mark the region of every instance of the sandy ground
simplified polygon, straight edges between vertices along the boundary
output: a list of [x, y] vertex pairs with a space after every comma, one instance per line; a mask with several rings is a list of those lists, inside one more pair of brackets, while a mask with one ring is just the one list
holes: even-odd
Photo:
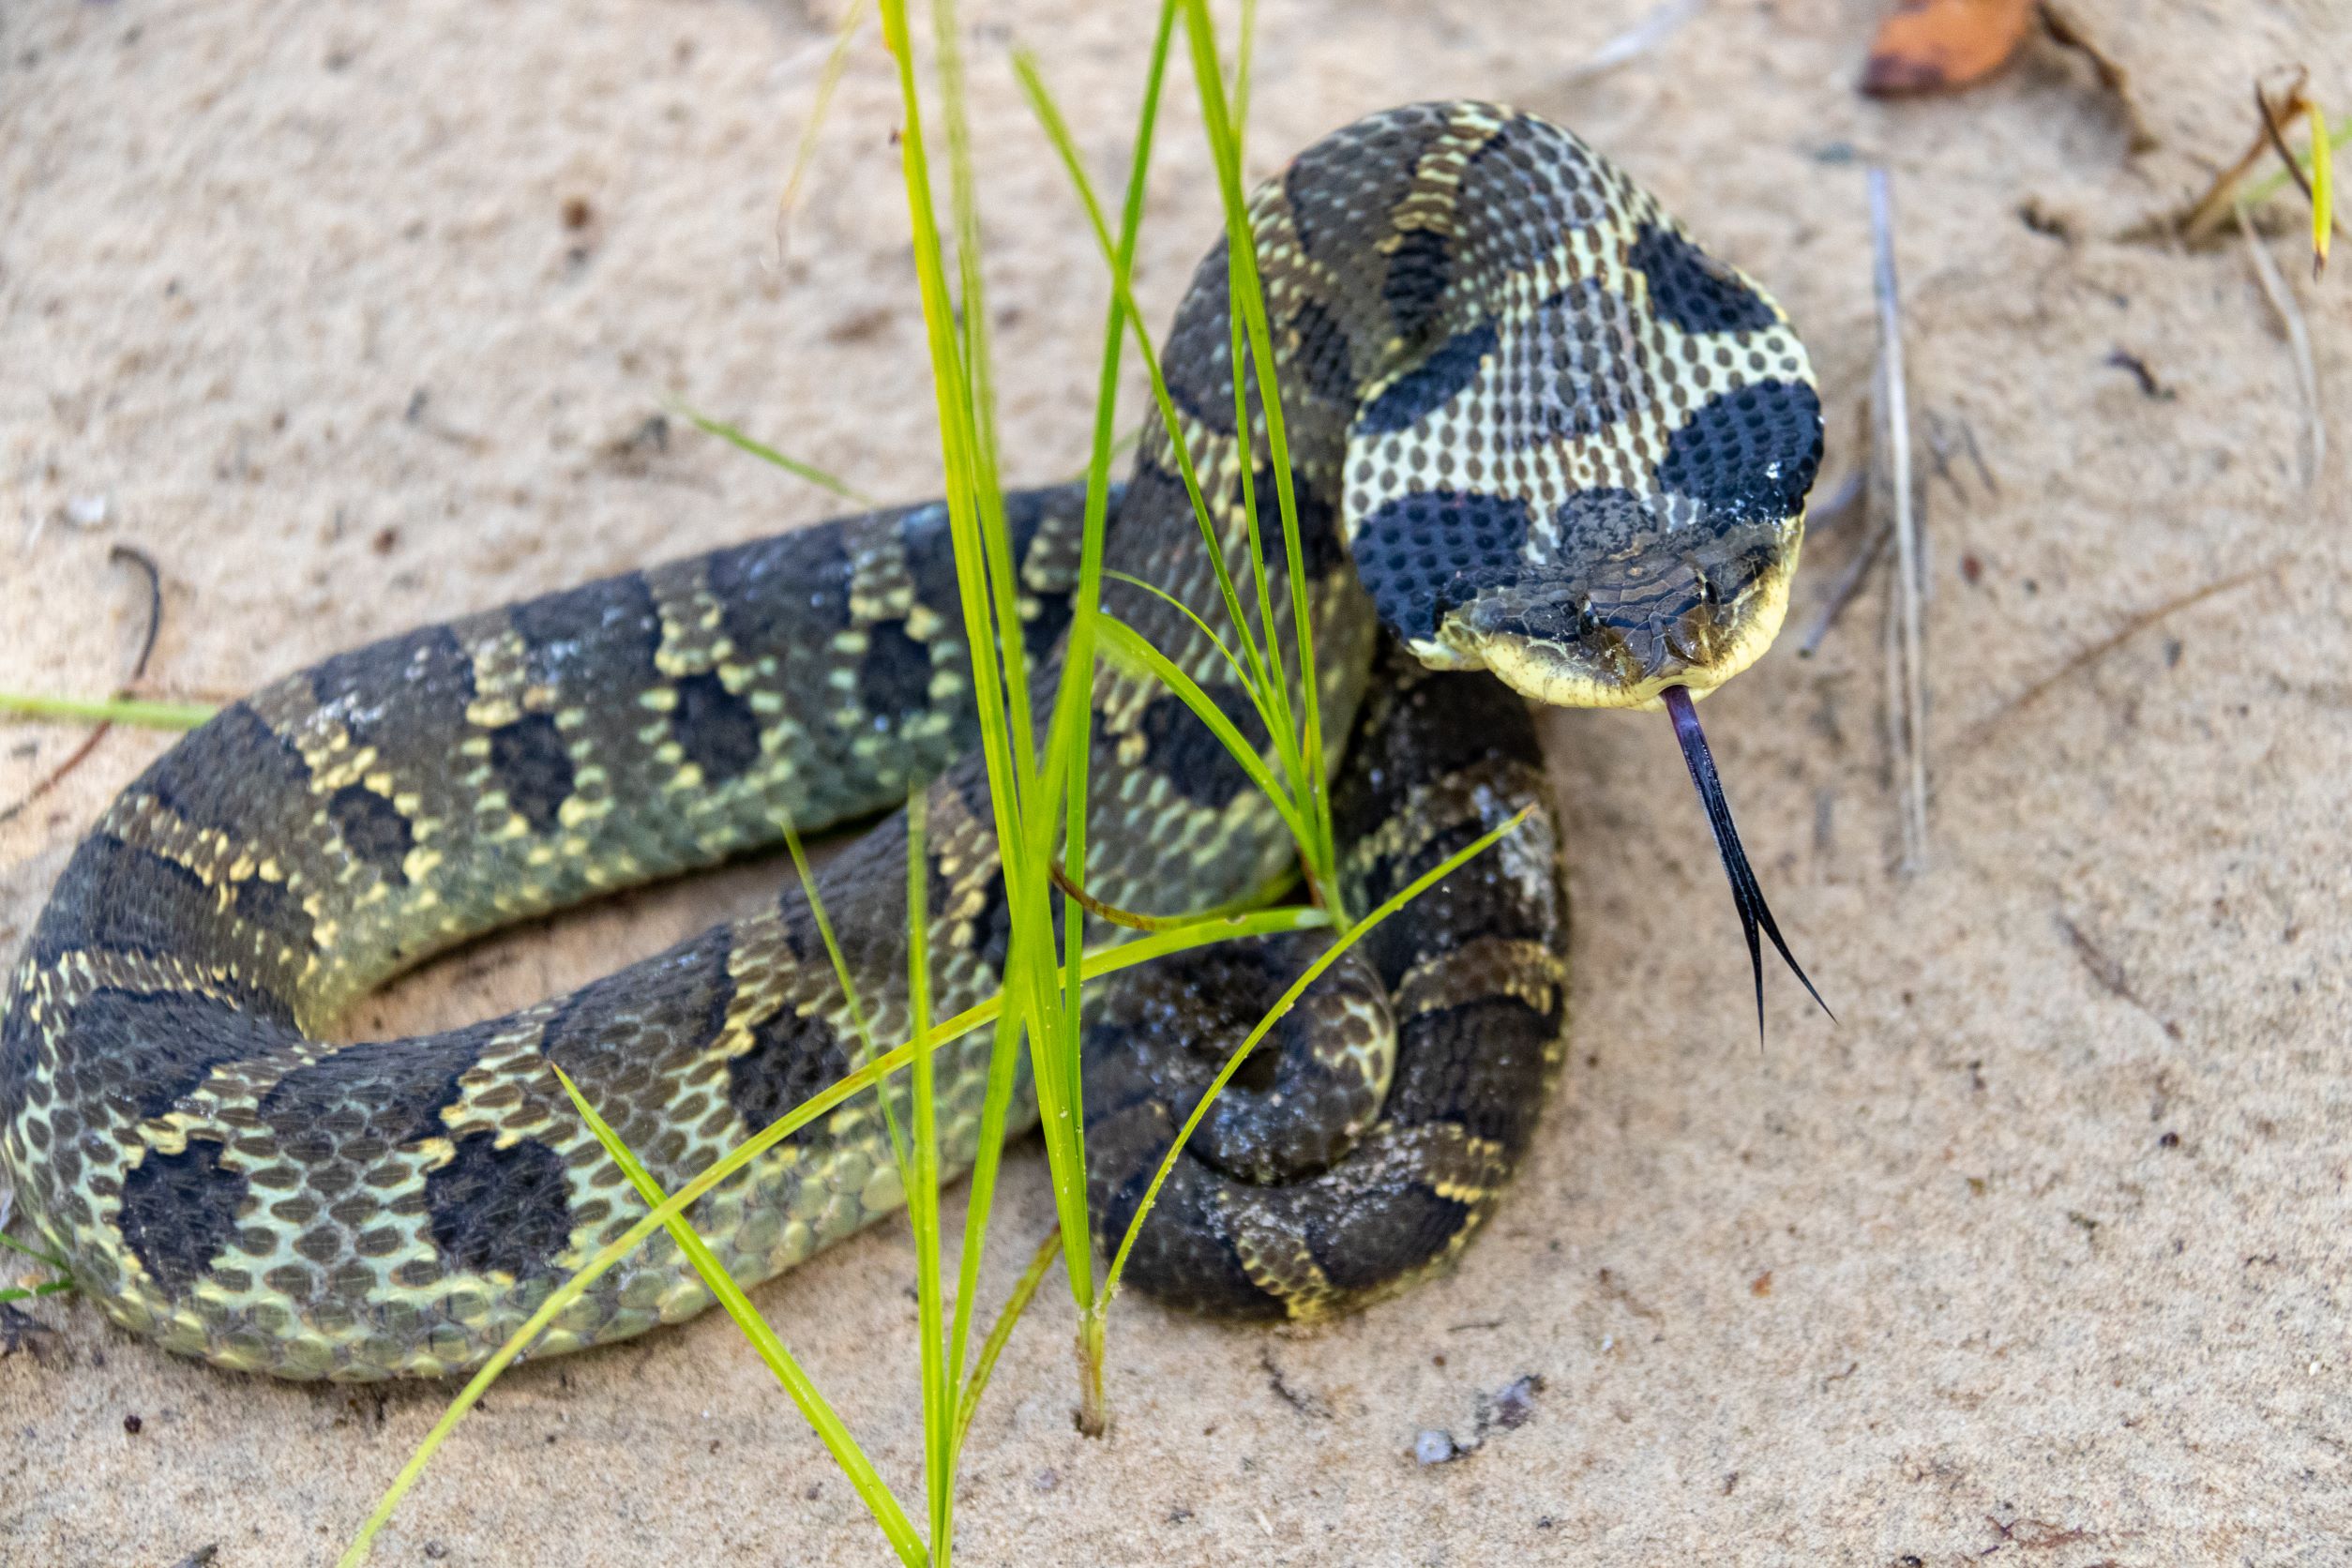
[[[1451, 93], [1508, 98], [1577, 126], [1781, 294], [1822, 369], [1837, 473], [1849, 466], [1874, 344], [1862, 161], [1894, 170], [1918, 395], [1955, 458], [1928, 486], [1935, 847], [1922, 875], [1896, 875], [1875, 593], [1805, 661], [1787, 644], [1709, 706], [1711, 731], [1780, 917], [1841, 1017], [1832, 1028], [1774, 975], [1769, 1048], [1753, 1042], [1740, 936], [1663, 720], [1561, 714], [1547, 722], [1577, 894], [1576, 1063], [1513, 1199], [1455, 1276], [1321, 1333], [1238, 1332], [1122, 1304], [1108, 1442], [1073, 1433], [1069, 1302], [1052, 1287], [1013, 1343], [967, 1451], [960, 1556], [975, 1564], [1115, 1561], [2030, 1563], [2054, 1567], [2352, 1562], [2352, 1134], [2342, 802], [2352, 765], [2352, 558], [2339, 456], [2312, 489], [2289, 351], [2238, 246], [2190, 255], [2118, 238], [2240, 144], [2256, 70], [2306, 59], [2326, 99], [2352, 106], [2352, 34], [2329, 0], [2086, 0], [2163, 145], [2140, 158], [2081, 64], [2043, 48], [1998, 84], [1956, 101], [1884, 108], [1850, 91], [1873, 10], [1863, 0], [1722, 0], [1659, 51], [1599, 83], [1567, 73], [1645, 4], [1267, 2], [1253, 136], [1258, 169], [1370, 107]], [[661, 394], [676, 392], [886, 496], [932, 492], [938, 460], [892, 141], [896, 92], [878, 47], [858, 53], [780, 263], [775, 203], [814, 91], [832, 7], [733, 1], [177, 7], [24, 0], [0, 12], [0, 687], [99, 693], [125, 675], [143, 606], [112, 546], [148, 550], [167, 585], [152, 678], [172, 693], [228, 695], [368, 636], [822, 516], [829, 498], [688, 431], [646, 432]], [[382, 1540], [384, 1563], [883, 1562], [886, 1550], [845, 1485], [729, 1324], [715, 1320], [508, 1378], [448, 1447]], [[0, 1361], [0, 1560], [164, 1565], [217, 1543], [219, 1568], [327, 1560], [439, 1412], [443, 1390], [280, 1387], [165, 1358], [61, 1302], [37, 1351]], [[1035, 46], [1099, 167], [1120, 166], [1143, 57], [1131, 6], [973, 4], [970, 43], [1013, 475], [1061, 475], [1081, 456], [1104, 291], [1071, 200], [1003, 68], [1010, 45]], [[920, 1455], [909, 1243], [877, 1232], [757, 1294], [910, 1498]], [[777, 872], [759, 867], [460, 955], [362, 1012], [360, 1032], [459, 1021], [570, 985], [753, 899]], [[0, 835], [0, 941], [19, 941], [76, 836], [163, 741], [122, 731]], [[1162, 321], [1217, 220], [1195, 121], [1179, 113], [1165, 136], [1139, 286]], [[2316, 289], [2282, 235], [2329, 398], [2348, 385], [2345, 279]], [[1472, 1439], [1483, 1395], [1537, 1376], [1530, 1418], [1448, 1465], [1414, 1462], [1417, 1431]], [[990, 1299], [1049, 1216], [1034, 1148], [1011, 1166]], [[55, 768], [81, 731], [0, 730], [0, 801]], [[1861, 535], [1851, 520], [1817, 536], [1801, 620]]]

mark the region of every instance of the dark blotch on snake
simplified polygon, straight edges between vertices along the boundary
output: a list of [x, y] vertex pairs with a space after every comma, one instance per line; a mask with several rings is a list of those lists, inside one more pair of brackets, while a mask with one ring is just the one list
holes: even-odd
[[1497, 1142], [1513, 1160], [1525, 1149], [1543, 1108], [1541, 1099], [1522, 1093], [1525, 1084], [1542, 1080], [1544, 1050], [1561, 1032], [1557, 1014], [1540, 1012], [1514, 996], [1495, 996], [1454, 1006], [1437, 1008], [1399, 1019], [1399, 1069], [1385, 1110], [1395, 1125], [1459, 1124], [1475, 1137]]
[[497, 785], [505, 792], [510, 807], [524, 818], [534, 832], [545, 834], [557, 823], [560, 806], [573, 792], [574, 776], [571, 760], [551, 716], [534, 713], [490, 731], [490, 759]]
[[675, 1070], [720, 1038], [736, 988], [728, 964], [734, 945], [730, 927], [713, 927], [625, 971], [598, 979], [565, 999], [541, 1033], [540, 1052], [581, 1084], [583, 1090], [607, 1101], [603, 1110], [611, 1124], [632, 1138], [644, 1129], [632, 1125], [636, 1095], [655, 1085], [660, 1074]]
[[[1219, 1200], [1234, 1186], [1229, 1179], [1196, 1161], [1181, 1159], [1175, 1164], [1128, 1259], [1124, 1280], [1170, 1306], [1239, 1319], [1267, 1319], [1284, 1316], [1284, 1304], [1254, 1283], [1229, 1244], [1230, 1223]], [[1090, 1113], [1087, 1128], [1090, 1208], [1099, 1235], [1123, 1238], [1177, 1130], [1165, 1101], [1153, 1098], [1097, 1120]]]
[[776, 649], [820, 645], [850, 622], [851, 565], [840, 523], [835, 521], [718, 551], [708, 558], [705, 576], [711, 595], [720, 604], [725, 630], [739, 648]]
[[[25, 956], [37, 965], [48, 966], [76, 951], [111, 951], [151, 957], [170, 955], [219, 965], [250, 964], [247, 942], [219, 922], [217, 895], [197, 874], [174, 861], [100, 832], [83, 840], [76, 849], [35, 929]], [[222, 982], [265, 1016], [283, 1021], [291, 1017], [282, 1001], [259, 986], [228, 978]]]
[[[1165, 345], [1162, 360], [1163, 375], [1172, 402], [1184, 415], [1215, 435], [1231, 436], [1236, 431], [1229, 294], [1228, 248], [1221, 237], [1198, 265]], [[1253, 406], [1256, 401], [1254, 371], [1244, 372]]]
[[[1304, 475], [1292, 473], [1292, 497], [1304, 569], [1309, 581], [1320, 581], [1345, 564], [1347, 555], [1335, 506]], [[1253, 482], [1264, 550], [1269, 561], [1287, 570], [1287, 546], [1283, 534], [1276, 473], [1270, 465], [1256, 472]]]
[[359, 783], [343, 786], [329, 798], [325, 811], [348, 851], [391, 882], [406, 885], [405, 859], [414, 844], [413, 826], [390, 800]]
[[400, 726], [383, 721], [383, 716], [393, 713], [431, 715], [437, 711], [460, 713], [476, 696], [472, 665], [450, 627], [443, 625], [422, 628], [325, 659], [308, 673], [311, 693], [330, 716], [343, 720], [359, 745], [376, 744], [392, 738]]
[[572, 1226], [565, 1163], [555, 1149], [528, 1138], [501, 1149], [488, 1133], [461, 1138], [450, 1162], [425, 1174], [425, 1199], [433, 1243], [444, 1261], [452, 1271], [529, 1277], [554, 1273], [554, 1261], [566, 1246]]
[[675, 681], [676, 703], [670, 716], [671, 731], [689, 761], [700, 766], [708, 784], [722, 784], [744, 774], [760, 757], [760, 728], [748, 702], [728, 689], [716, 671], [705, 671]]
[[190, 1139], [180, 1153], [166, 1154], [151, 1150], [123, 1177], [119, 1228], [131, 1251], [168, 1295], [177, 1296], [204, 1273], [213, 1259], [228, 1248], [236, 1232], [236, 1214], [249, 1187], [245, 1175], [221, 1166], [222, 1145], [217, 1141]]
[[[1340, 409], [1352, 411], [1357, 394], [1348, 333], [1336, 315], [1320, 302], [1309, 299], [1300, 304], [1289, 317], [1289, 327], [1296, 336], [1296, 344], [1287, 363], [1286, 377], [1293, 375], [1316, 399]], [[1287, 378], [1283, 383], [1287, 401], [1294, 383]]]
[[1417, 341], [1438, 318], [1440, 305], [1453, 274], [1451, 242], [1445, 234], [1427, 229], [1416, 229], [1403, 234], [1390, 255], [1381, 295], [1389, 309], [1396, 337], [1409, 344]]
[[284, 883], [255, 875], [236, 882], [232, 904], [238, 917], [296, 949], [316, 949], [312, 919], [300, 898]]
[[440, 1112], [461, 1098], [460, 1078], [478, 1063], [494, 1026], [477, 1024], [445, 1034], [370, 1043], [363, 1048], [336, 1051], [288, 1074], [264, 1095], [256, 1109], [261, 1120], [278, 1133], [286, 1157], [314, 1168], [340, 1162], [352, 1183], [391, 1151], [447, 1133]]
[[[1180, 698], [1169, 692], [1152, 699], [1138, 726], [1146, 742], [1146, 760], [1185, 801], [1218, 811], [1250, 785], [1249, 774], [1218, 736]], [[1264, 746], [1264, 728], [1246, 694], [1235, 687], [1220, 686], [1204, 688], [1211, 701], [1233, 724], [1246, 743], [1258, 748]]]
[[1776, 324], [1775, 313], [1763, 297], [1730, 268], [1700, 249], [1674, 229], [1652, 223], [1642, 226], [1627, 258], [1647, 280], [1651, 300], [1657, 313], [1686, 333], [1700, 334], [1761, 330]]
[[858, 668], [858, 696], [867, 714], [897, 725], [927, 710], [932, 666], [928, 649], [907, 632], [902, 621], [886, 621], [867, 628], [867, 649]]
[[728, 1098], [747, 1131], [758, 1132], [849, 1073], [850, 1060], [836, 1031], [823, 1018], [801, 1015], [789, 1005], [753, 1028], [751, 1048], [728, 1062]]
[[663, 633], [652, 592], [641, 573], [628, 573], [523, 602], [509, 610], [507, 618], [525, 643], [525, 671], [531, 684], [565, 688], [581, 698], [597, 688], [621, 684], [650, 686], [658, 678], [655, 658]]
[[1349, 1206], [1330, 1205], [1327, 1214], [1313, 1212], [1324, 1206], [1303, 1204], [1304, 1236], [1311, 1255], [1330, 1283], [1343, 1290], [1368, 1290], [1428, 1263], [1443, 1254], [1468, 1223], [1470, 1206], [1418, 1184], [1399, 1183], [1369, 1186], [1350, 1194]]
[[60, 1063], [60, 1076], [104, 1087], [102, 1092], [130, 1106], [142, 1120], [159, 1117], [199, 1088], [217, 1065], [263, 1057], [297, 1042], [293, 1030], [227, 1003], [191, 992], [148, 992], [111, 988], [97, 989], [74, 1009], [68, 1058]]
[[[1409, 106], [1381, 116], [1380, 124], [1349, 126], [1322, 139], [1298, 156], [1281, 177], [1301, 249], [1313, 257], [1328, 240], [1344, 247], [1360, 241], [1365, 230], [1384, 228], [1394, 208], [1410, 192], [1423, 156], [1448, 128], [1442, 112], [1425, 106]], [[1221, 248], [1214, 258], [1221, 276], [1226, 260]]]
[[1357, 572], [1383, 624], [1408, 640], [1432, 637], [1442, 616], [1487, 588], [1511, 584], [1520, 570], [1530, 520], [1525, 501], [1478, 492], [1438, 490], [1414, 493], [1386, 501], [1360, 524], [1352, 545]]
[[1354, 429], [1357, 437], [1406, 430], [1451, 400], [1479, 376], [1483, 357], [1497, 351], [1498, 330], [1488, 320], [1453, 337], [1436, 350], [1423, 364], [1388, 384], [1363, 411]]
[[160, 804], [194, 826], [220, 829], [240, 836], [250, 829], [250, 802], [253, 798], [301, 799], [308, 793], [311, 772], [299, 752], [275, 731], [245, 702], [227, 707], [155, 761], [132, 789], [153, 794]]
[[1797, 516], [1819, 465], [1823, 442], [1820, 404], [1813, 386], [1769, 378], [1711, 398], [1670, 435], [1657, 475], [1662, 488], [1695, 498], [1723, 520], [1770, 522]]

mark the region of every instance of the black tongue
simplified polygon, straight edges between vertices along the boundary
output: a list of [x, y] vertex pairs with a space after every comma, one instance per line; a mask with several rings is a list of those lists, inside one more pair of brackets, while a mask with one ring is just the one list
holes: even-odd
[[1779, 931], [1743, 849], [1715, 765], [1696, 713], [1694, 700], [1685, 686], [1667, 686], [1662, 695], [1672, 720], [1690, 775], [1700, 798], [1741, 917], [1755, 976], [1759, 1041], [1763, 1033], [1763, 988], [1759, 928], [1816, 1002], [1834, 1023], [1834, 1017], [1792, 954]]

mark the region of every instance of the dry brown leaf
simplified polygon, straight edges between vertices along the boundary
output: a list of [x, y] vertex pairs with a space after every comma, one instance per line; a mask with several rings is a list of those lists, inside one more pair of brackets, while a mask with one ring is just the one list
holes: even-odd
[[1860, 85], [1874, 97], [1954, 90], [1981, 81], [2008, 62], [2030, 34], [2035, 13], [2035, 0], [1900, 0], [1879, 27]]

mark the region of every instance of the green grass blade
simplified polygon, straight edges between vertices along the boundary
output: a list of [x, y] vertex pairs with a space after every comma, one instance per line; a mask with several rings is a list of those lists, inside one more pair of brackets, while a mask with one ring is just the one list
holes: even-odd
[[953, 1443], [958, 1399], [948, 1367], [942, 1292], [944, 1261], [941, 1251], [940, 1171], [934, 1058], [926, 1047], [931, 1025], [927, 940], [927, 888], [930, 866], [925, 852], [927, 796], [918, 792], [908, 802], [907, 896], [910, 942], [908, 960], [911, 1042], [916, 1048], [911, 1067], [913, 1114], [913, 1167], [901, 1174], [917, 1260], [919, 1364], [925, 1426], [925, 1475], [933, 1556], [942, 1568], [949, 1562], [953, 1543], [954, 1468]]
[[1100, 634], [1106, 651], [1148, 673], [1180, 698], [1226, 747], [1296, 834], [1303, 830], [1294, 801], [1235, 725], [1193, 679], [1133, 628], [1111, 615], [1104, 614]]
[[[1241, 173], [1240, 144], [1217, 63], [1214, 32], [1204, 0], [1183, 0], [1196, 82], [1227, 220], [1230, 297], [1246, 330], [1280, 506], [1299, 671], [1304, 776], [1298, 781], [1302, 813], [1312, 829], [1302, 846], [1321, 896], [1336, 898], [1339, 893], [1326, 774], [1328, 759], [1322, 731], [1317, 662], [1285, 420], [1271, 335]], [[1233, 369], [1238, 384], [1244, 371], [1238, 355]]]
[[1055, 1229], [1042, 1239], [996, 1321], [987, 1335], [958, 1405], [953, 1437], [953, 1452], [959, 1454], [977, 1404], [1014, 1326], [1026, 1309], [1061, 1248], [1059, 1232]]
[[[1031, 55], [1014, 55], [1014, 70], [1026, 97], [1051, 127], [1061, 127], [1060, 151], [1078, 180], [1113, 279], [1103, 334], [1078, 584], [1042, 774], [1046, 793], [1028, 814], [1023, 854], [1050, 868], [1057, 820], [1063, 841], [1063, 881], [1081, 887], [1087, 875], [1087, 818], [1098, 622], [1103, 584], [1103, 537], [1110, 494], [1110, 431], [1115, 422], [1124, 327], [1136, 324], [1131, 280], [1168, 55], [1177, 18], [1172, 0], [1163, 0], [1146, 73], [1116, 242], [1111, 241], [1061, 117]], [[1087, 1149], [1079, 1093], [1079, 1013], [1084, 916], [1065, 902], [1059, 1001], [1052, 1036], [1032, 1035], [1039, 1120], [1045, 1127], [1063, 1264], [1081, 1322], [1096, 1315], [1092, 1218], [1087, 1210]], [[1037, 960], [1037, 983], [1045, 983], [1048, 954]], [[1195, 517], [1208, 517], [1195, 483]]]
[[77, 1289], [75, 1283], [69, 1279], [44, 1282], [31, 1287], [12, 1287], [0, 1289], [0, 1303], [9, 1303], [69, 1292]]
[[[708, 1288], [771, 1369], [876, 1519], [903, 1563], [918, 1568], [929, 1561], [922, 1539], [832, 1406], [681, 1213], [668, 1221], [667, 1229]], [[596, 1111], [560, 1065], [550, 1064], [585, 1123], [649, 1207], [660, 1207], [669, 1196]]]
[[70, 1273], [69, 1267], [66, 1260], [13, 1237], [0, 1232], [0, 1248], [5, 1248], [34, 1259], [63, 1274]]
[[776, 222], [779, 252], [784, 249], [784, 232], [797, 204], [799, 193], [813, 157], [820, 135], [862, 25], [867, 7], [861, 3], [847, 6], [837, 26], [834, 41], [821, 72], [817, 92], [783, 191], [778, 199]]
[[857, 505], [871, 508], [878, 503], [829, 473], [799, 460], [793, 459], [743, 432], [740, 429], [700, 413], [678, 400], [666, 400], [665, 407], [709, 435], [714, 435], [744, 451]]
[[1113, 1259], [1105, 1284], [1105, 1297], [1114, 1296], [1126, 1260], [1160, 1189], [1202, 1117], [1267, 1033], [1285, 1016], [1305, 990], [1361, 938], [1420, 896], [1427, 888], [1519, 826], [1532, 811], [1531, 807], [1488, 831], [1385, 900], [1362, 921], [1347, 929], [1300, 974], [1234, 1051], [1197, 1104], [1159, 1166]]
[[2332, 154], [2325, 114], [2316, 103], [2307, 105], [2311, 139], [2308, 156], [2313, 218], [2313, 243], [2315, 277], [2325, 269], [2334, 223], [2332, 198]]
[[[1135, 338], [1158, 411], [1219, 587], [1246, 659], [1255, 672], [1252, 689], [1269, 681], [1264, 654], [1259, 648], [1230, 571], [1187, 443], [1176, 437], [1184, 425], [1178, 415], [1148, 328], [1134, 301], [1129, 283], [1104, 222], [1101, 206], [1065, 122], [1031, 58], [1017, 53], [1013, 63], [1025, 95], [1068, 173], [1095, 234], [1099, 249], [1113, 267], [1114, 295]], [[1172, 0], [1163, 10], [1164, 20], [1172, 23]]]
[[211, 705], [127, 699], [86, 699], [41, 694], [0, 692], [0, 715], [81, 723], [113, 723], [134, 727], [182, 731], [194, 729], [211, 718], [219, 710]]

